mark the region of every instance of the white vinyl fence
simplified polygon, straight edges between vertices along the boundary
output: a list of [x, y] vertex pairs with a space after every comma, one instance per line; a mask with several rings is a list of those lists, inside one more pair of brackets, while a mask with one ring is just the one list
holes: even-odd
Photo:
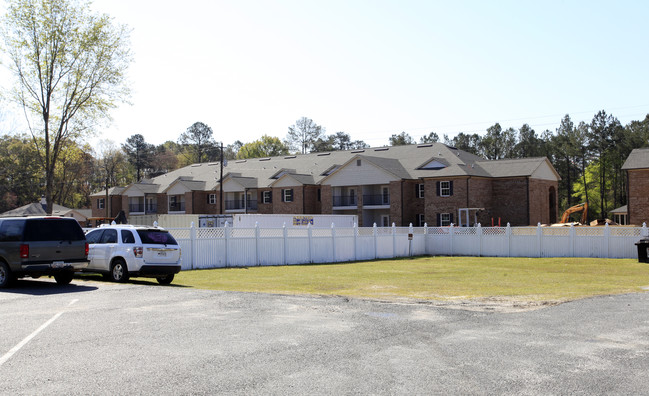
[[527, 257], [589, 257], [612, 258], [637, 258], [636, 242], [649, 234], [646, 224], [641, 227], [510, 227], [397, 227], [311, 228], [295, 228], [291, 227], [273, 228], [234, 228], [230, 227], [214, 228], [168, 228], [182, 247], [183, 270], [196, 269], [324, 263], [328, 263], [424, 255]]

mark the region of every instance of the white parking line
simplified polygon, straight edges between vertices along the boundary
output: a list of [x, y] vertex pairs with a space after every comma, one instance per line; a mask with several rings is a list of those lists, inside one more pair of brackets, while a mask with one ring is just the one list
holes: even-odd
[[[65, 311], [62, 311], [56, 314], [32, 333], [15, 346], [9, 351], [0, 358], [0, 367], [13, 356], [17, 352], [31, 340], [43, 330], [47, 327], [62, 315]], [[78, 301], [78, 298], [70, 302], [68, 305], [69, 307]]]

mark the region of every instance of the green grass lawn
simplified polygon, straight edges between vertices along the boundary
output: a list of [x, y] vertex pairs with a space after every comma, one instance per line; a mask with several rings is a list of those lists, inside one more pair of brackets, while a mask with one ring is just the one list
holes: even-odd
[[629, 259], [547, 258], [441, 257], [419, 257], [411, 259], [383, 260], [336, 264], [238, 268], [184, 271], [177, 275], [174, 284], [203, 289], [289, 294], [340, 295], [354, 297], [385, 299], [398, 299], [403, 298], [427, 300], [473, 299], [499, 297], [529, 301], [564, 301], [593, 296], [643, 291], [642, 287], [649, 286], [649, 265]]

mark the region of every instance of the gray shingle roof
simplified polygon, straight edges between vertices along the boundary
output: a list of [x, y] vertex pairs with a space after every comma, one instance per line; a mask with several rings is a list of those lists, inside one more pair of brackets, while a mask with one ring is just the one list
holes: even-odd
[[638, 169], [649, 168], [649, 148], [644, 148], [640, 149], [634, 149], [627, 158], [622, 168], [623, 170]]
[[[428, 144], [369, 148], [357, 150], [340, 151], [228, 161], [223, 171], [238, 182], [248, 188], [266, 188], [276, 181], [274, 177], [282, 170], [287, 171], [294, 178], [304, 184], [318, 184], [327, 177], [326, 171], [348, 163], [355, 158], [363, 158], [402, 179], [417, 179], [431, 177], [476, 176], [491, 177], [522, 176], [530, 176], [545, 158], [537, 158], [495, 161], [487, 161], [480, 157], [441, 143]], [[190, 185], [194, 190], [201, 181], [205, 190], [212, 190], [218, 188], [218, 183], [220, 167], [218, 162], [191, 165], [137, 184], [133, 186], [147, 193], [160, 193], [167, 190], [172, 183], [181, 177], [186, 180], [191, 180]], [[432, 160], [448, 165], [441, 169], [421, 169]]]

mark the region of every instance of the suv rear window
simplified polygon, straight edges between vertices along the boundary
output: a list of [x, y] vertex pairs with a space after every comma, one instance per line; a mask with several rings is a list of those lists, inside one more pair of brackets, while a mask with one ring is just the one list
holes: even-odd
[[85, 236], [80, 226], [76, 220], [58, 219], [36, 219], [32, 220], [27, 220], [25, 226], [24, 241], [72, 241], [85, 240]]
[[170, 233], [166, 231], [154, 230], [136, 230], [141, 239], [143, 244], [154, 244], [173, 245], [177, 245], [176, 241]]

